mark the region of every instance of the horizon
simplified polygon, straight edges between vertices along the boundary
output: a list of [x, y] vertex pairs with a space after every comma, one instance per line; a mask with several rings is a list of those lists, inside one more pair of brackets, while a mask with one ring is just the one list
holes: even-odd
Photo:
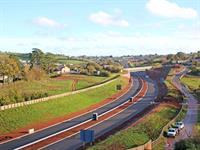
[[95, 1], [88, 0], [82, 1], [78, 0], [74, 1], [65, 1], [60, 0], [56, 2], [46, 1], [28, 1], [30, 2], [8, 0], [0, 2], [0, 50], [3, 51], [25, 53], [29, 53], [34, 46], [46, 52], [75, 56], [79, 56], [83, 55], [90, 56], [108, 56], [141, 55], [156, 54], [160, 55], [171, 54], [175, 54], [180, 51], [186, 53], [197, 52], [200, 47], [200, 20], [199, 16], [200, 12], [200, 1], [194, 0], [142, 0], [133, 2], [128, 0], [124, 1]]

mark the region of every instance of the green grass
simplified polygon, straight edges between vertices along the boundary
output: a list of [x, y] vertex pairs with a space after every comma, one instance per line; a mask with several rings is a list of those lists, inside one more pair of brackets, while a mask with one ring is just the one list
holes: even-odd
[[154, 150], [164, 150], [164, 147], [166, 143], [165, 140], [167, 140], [163, 137], [161, 137], [159, 143], [154, 146], [153, 149]]
[[[24, 101], [25, 99], [25, 95], [29, 97], [35, 93], [47, 93], [46, 96], [48, 96], [65, 93], [66, 92], [72, 91], [72, 85], [73, 81], [71, 80], [63, 80], [49, 79], [45, 79], [47, 80], [37, 81], [18, 81], [7, 85], [1, 86], [0, 95], [0, 100], [1, 104], [5, 104], [4, 105], [13, 103], [18, 102]], [[100, 77], [94, 76], [74, 75], [67, 75], [73, 77], [73, 79], [79, 79], [78, 82], [77, 86], [76, 84], [76, 89], [82, 89], [90, 86], [95, 85], [110, 79], [115, 76], [117, 75], [113, 74], [109, 77]], [[2, 102], [1, 98], [3, 97], [5, 100]]]
[[180, 80], [190, 88], [193, 90], [196, 89], [200, 88], [200, 77], [194, 76], [188, 76], [184, 77]]
[[173, 97], [174, 98], [178, 100], [179, 100], [181, 96], [179, 91], [173, 86], [172, 82], [172, 78], [168, 76], [166, 80], [165, 79], [165, 83], [168, 89], [167, 96]]
[[86, 61], [78, 60], [67, 59], [63, 59], [59, 58], [58, 61], [59, 63], [70, 64], [74, 64], [74, 65], [78, 64], [82, 64], [87, 63]]
[[125, 130], [120, 131], [115, 134], [110, 136], [106, 139], [99, 143], [98, 143], [92, 147], [89, 148], [89, 150], [97, 150], [106, 149], [107, 147], [111, 147], [116, 143], [120, 143], [120, 145], [126, 149], [138, 146], [143, 144], [150, 140], [150, 139], [155, 140], [159, 135], [162, 129], [177, 113], [177, 109], [169, 107], [163, 107], [157, 112], [155, 112], [145, 117], [144, 121], [143, 121], [135, 126]]
[[185, 76], [187, 77], [183, 77], [181, 80], [182, 83], [188, 86], [189, 89], [193, 92], [195, 97], [200, 101], [200, 77], [194, 76]]
[[118, 79], [108, 84], [101, 87], [84, 92], [77, 94], [48, 101], [35, 104], [17, 108], [5, 110], [0, 112], [0, 134], [7, 133], [14, 130], [27, 126], [31, 124], [36, 124], [42, 122], [48, 121], [54, 118], [66, 115], [67, 114], [78, 111], [87, 107], [93, 104], [97, 103], [106, 98], [111, 96], [112, 95], [117, 92], [116, 89], [116, 85], [119, 84], [125, 85], [128, 81], [122, 78], [118, 78]]

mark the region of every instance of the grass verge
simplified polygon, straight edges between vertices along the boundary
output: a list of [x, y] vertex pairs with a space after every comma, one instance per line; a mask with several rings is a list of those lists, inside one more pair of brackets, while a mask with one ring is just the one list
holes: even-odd
[[74, 80], [78, 80], [77, 84], [75, 85], [75, 89], [77, 90], [96, 85], [109, 80], [116, 76], [117, 75], [113, 74], [109, 77], [99, 77], [93, 76], [75, 75], [71, 75], [63, 76], [64, 79], [61, 80], [57, 79], [49, 79], [38, 81], [32, 80], [34, 81], [19, 81], [9, 84], [2, 86], [0, 86], [1, 90], [0, 91], [0, 105], [4, 105], [18, 102], [27, 101], [43, 97], [60, 94], [74, 90], [72, 85], [73, 85]]
[[162, 129], [168, 121], [169, 122], [177, 113], [177, 109], [173, 107], [165, 106], [159, 106], [159, 108], [156, 108], [154, 112], [146, 116], [142, 122], [136, 125], [125, 130], [120, 131], [115, 134], [110, 136], [106, 139], [99, 143], [98, 143], [92, 147], [88, 148], [90, 150], [101, 150], [108, 149], [108, 147], [111, 149], [116, 146], [116, 142], [119, 149], [119, 147], [126, 149], [138, 146], [143, 144], [150, 140], [150, 139], [155, 140], [159, 135]]
[[187, 85], [190, 90], [199, 101], [200, 103], [200, 77], [196, 76], [186, 76], [182, 78], [181, 81], [184, 85]]
[[102, 100], [111, 96], [115, 93], [117, 92], [116, 89], [116, 85], [121, 83], [123, 87], [124, 86], [128, 84], [128, 80], [120, 77], [112, 82], [101, 87], [84, 92], [72, 95], [65, 97], [59, 98], [52, 100], [22, 107], [11, 109], [5, 110], [0, 112], [0, 134], [2, 134], [7, 133], [20, 128], [25, 127], [29, 125], [48, 121], [57, 117], [59, 117], [78, 111], [98, 102], [102, 101]]

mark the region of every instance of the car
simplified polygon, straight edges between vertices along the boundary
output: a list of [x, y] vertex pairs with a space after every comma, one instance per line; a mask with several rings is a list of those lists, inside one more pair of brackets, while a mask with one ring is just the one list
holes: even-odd
[[177, 122], [174, 124], [175, 125], [173, 126], [179, 130], [183, 129], [184, 127], [184, 123], [182, 122]]
[[178, 134], [178, 130], [175, 128], [169, 128], [167, 132], [167, 136], [170, 137], [174, 137]]

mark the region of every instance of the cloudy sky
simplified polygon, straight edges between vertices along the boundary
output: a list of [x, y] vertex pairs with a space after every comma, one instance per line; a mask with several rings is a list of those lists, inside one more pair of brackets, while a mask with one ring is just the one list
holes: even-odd
[[32, 1], [22, 0], [0, 0], [0, 50], [3, 51], [30, 52], [33, 47], [39, 48], [46, 52], [60, 53], [68, 55], [122, 55], [152, 54], [156, 53], [160, 54], [175, 53], [178, 51], [189, 52], [194, 52], [200, 49], [200, 0], [53, 0], [36, 0]]

